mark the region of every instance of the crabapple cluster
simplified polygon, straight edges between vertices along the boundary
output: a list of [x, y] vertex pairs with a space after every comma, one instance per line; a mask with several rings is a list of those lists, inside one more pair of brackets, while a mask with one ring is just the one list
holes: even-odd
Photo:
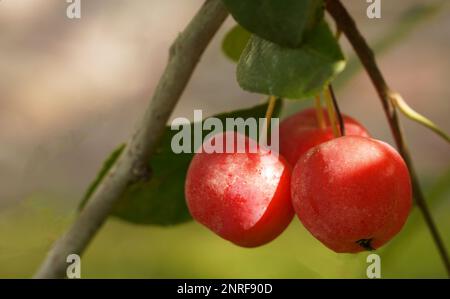
[[[325, 126], [319, 126], [314, 109], [308, 109], [285, 119], [280, 125], [280, 154], [275, 154], [256, 145], [257, 150], [253, 152], [215, 153], [200, 152], [195, 155], [188, 169], [185, 187], [186, 202], [193, 218], [223, 238], [243, 247], [256, 247], [270, 242], [283, 232], [296, 214], [306, 229], [323, 244], [336, 252], [354, 253], [359, 251], [376, 249], [383, 245], [398, 233], [406, 221], [412, 204], [411, 184], [407, 167], [400, 155], [390, 145], [372, 138], [364, 127], [351, 117], [343, 115], [346, 136], [334, 138], [329, 121], [325, 116]], [[212, 142], [219, 140], [225, 144], [229, 138], [243, 142], [247, 147], [255, 141], [239, 133], [229, 132], [213, 136]]]

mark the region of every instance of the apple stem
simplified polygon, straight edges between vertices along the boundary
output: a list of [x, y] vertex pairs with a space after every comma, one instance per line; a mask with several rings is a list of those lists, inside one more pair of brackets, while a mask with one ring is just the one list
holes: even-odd
[[276, 97], [274, 96], [270, 96], [269, 99], [268, 107], [266, 113], [265, 118], [266, 116], [267, 124], [267, 129], [269, 129], [272, 115], [273, 114], [276, 102]]
[[315, 100], [315, 102], [316, 116], [319, 128], [323, 130], [326, 128], [326, 125], [323, 112], [320, 95], [316, 95]]
[[333, 104], [333, 101], [330, 92], [328, 88], [326, 88], [325, 91], [325, 100], [327, 108], [329, 118], [333, 133], [333, 134], [335, 138], [340, 137], [340, 133], [336, 123], [336, 119], [335, 112]]
[[266, 142], [264, 141], [268, 140], [270, 144], [270, 136], [269, 132], [271, 123], [271, 119], [274, 111], [277, 97], [273, 96], [270, 96], [268, 101], [268, 105], [265, 116], [265, 121], [263, 129], [261, 131], [262, 136], [261, 137], [261, 142]]
[[332, 85], [330, 83], [328, 86], [328, 89], [332, 99], [334, 107], [338, 120], [340, 132], [340, 136], [345, 136], [345, 125], [344, 120], [339, 107], [335, 93]]
[[[333, 87], [331, 83], [329, 84], [328, 85], [328, 91], [330, 94], [333, 102], [334, 108], [338, 118], [340, 132], [340, 136], [345, 136], [345, 126], [343, 117], [340, 111], [336, 96], [335, 95]], [[336, 28], [335, 37], [338, 43], [342, 34], [342, 30], [338, 25], [336, 22]]]

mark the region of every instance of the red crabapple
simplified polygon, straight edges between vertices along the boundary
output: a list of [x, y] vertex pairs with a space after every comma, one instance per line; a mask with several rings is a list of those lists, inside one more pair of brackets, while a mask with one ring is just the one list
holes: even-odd
[[[293, 167], [298, 159], [311, 148], [322, 143], [333, 139], [334, 137], [326, 109], [323, 113], [326, 124], [326, 128], [322, 129], [319, 127], [315, 109], [307, 109], [287, 118], [280, 123], [280, 152]], [[369, 134], [363, 126], [351, 117], [343, 115], [346, 135], [354, 135], [366, 137], [369, 137]]]
[[306, 228], [319, 240], [325, 245], [336, 252], [354, 253], [367, 249], [374, 249], [378, 248], [387, 242], [400, 231], [408, 216], [412, 203], [411, 183], [407, 167], [399, 154], [392, 147], [385, 143], [377, 140], [356, 136], [345, 136], [319, 145], [311, 149], [299, 159], [292, 173], [291, 191], [293, 206], [299, 218]]
[[[293, 218], [294, 214], [290, 198], [290, 183], [291, 171], [290, 167], [281, 156], [263, 150], [256, 144], [257, 151], [253, 153], [197, 153], [192, 160], [188, 170], [185, 186], [185, 194], [188, 207], [193, 218], [223, 238], [243, 247], [255, 247], [269, 242], [278, 236], [286, 228]], [[235, 142], [239, 140], [244, 142], [246, 146], [254, 141], [241, 134], [231, 132], [215, 135], [211, 143], [216, 142], [221, 137], [225, 148], [228, 138], [234, 138]]]

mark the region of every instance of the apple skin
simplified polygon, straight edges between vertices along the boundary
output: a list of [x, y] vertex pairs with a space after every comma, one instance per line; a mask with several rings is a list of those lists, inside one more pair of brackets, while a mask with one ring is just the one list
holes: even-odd
[[[406, 164], [396, 150], [386, 143], [372, 139], [356, 136], [344, 136], [319, 145], [311, 149], [299, 159], [292, 173], [291, 192], [293, 205], [298, 217], [308, 231], [326, 246], [336, 252], [341, 253], [354, 253], [369, 249], [377, 249], [386, 243], [400, 231], [407, 219], [412, 205], [412, 194], [410, 178]], [[371, 240], [369, 248], [365, 248], [357, 243], [362, 240]]]
[[[294, 167], [298, 159], [310, 149], [315, 146], [327, 141], [334, 139], [334, 137], [326, 109], [323, 110], [324, 119], [326, 123], [326, 128], [322, 129], [319, 127], [316, 115], [316, 110], [314, 109], [306, 109], [287, 118], [280, 123], [280, 152], [293, 167]], [[345, 135], [353, 135], [366, 137], [370, 137], [369, 133], [362, 125], [352, 118], [346, 115], [343, 115], [345, 130]]]
[[[243, 247], [256, 247], [270, 242], [283, 232], [293, 218], [294, 213], [290, 198], [290, 188], [291, 168], [283, 157], [262, 150], [257, 146], [258, 152], [252, 153], [197, 153], [192, 160], [188, 170], [185, 185], [185, 194], [188, 207], [193, 218], [223, 238]], [[230, 136], [236, 140], [244, 139], [246, 146], [251, 142], [256, 142], [239, 133], [229, 132], [215, 135], [211, 143], [215, 142], [219, 138], [223, 138], [224, 145]]]

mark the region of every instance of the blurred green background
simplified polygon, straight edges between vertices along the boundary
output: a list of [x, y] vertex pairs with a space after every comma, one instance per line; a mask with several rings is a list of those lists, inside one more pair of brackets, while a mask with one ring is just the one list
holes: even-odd
[[[66, 5], [64, 1], [5, 0], [0, 3], [0, 142], [0, 278], [30, 277], [43, 259], [50, 246], [73, 221], [79, 200], [105, 158], [115, 146], [128, 138], [147, 104], [165, 64], [170, 43], [183, 28], [201, 4], [201, 0], [184, 1], [180, 0], [108, 0], [82, 1], [82, 20], [68, 20], [65, 15]], [[243, 249], [224, 241], [194, 222], [163, 228], [132, 225], [111, 217], [93, 241], [82, 259], [82, 277], [179, 278], [365, 278], [367, 252], [356, 255], [335, 254], [320, 244], [294, 219], [288, 230], [272, 243], [257, 249]], [[345, 2], [365, 35], [377, 51], [380, 65], [389, 83], [402, 94], [412, 107], [432, 119], [445, 131], [449, 132], [450, 64], [450, 10], [444, 1], [382, 1], [382, 20], [369, 20], [365, 15], [366, 1], [351, 0]], [[245, 93], [238, 88], [234, 75], [235, 66], [220, 53], [221, 39], [234, 22], [229, 18], [207, 51], [172, 117], [193, 117], [193, 109], [203, 109], [205, 115], [251, 106], [261, 102], [261, 96]], [[450, 249], [450, 152], [447, 144], [425, 129], [402, 118], [408, 142], [433, 214], [446, 244]], [[413, 277], [446, 277], [436, 249], [416, 207], [402, 232], [377, 253], [381, 255], [382, 277], [386, 278]], [[350, 60], [349, 67], [336, 83], [338, 98], [344, 112], [358, 118], [375, 137], [393, 143], [378, 99], [366, 76], [357, 65], [344, 38], [342, 44]], [[301, 104], [289, 103], [283, 113], [287, 115], [311, 104], [306, 102]]]

